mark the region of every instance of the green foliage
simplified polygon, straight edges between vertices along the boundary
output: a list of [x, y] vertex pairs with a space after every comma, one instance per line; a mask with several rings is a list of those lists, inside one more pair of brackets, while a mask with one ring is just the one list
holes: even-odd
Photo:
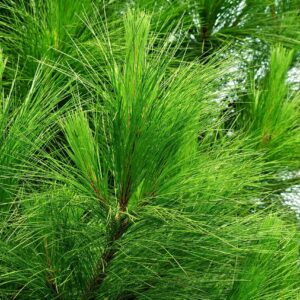
[[35, 0], [27, 1], [21, 0], [19, 1], [5, 0], [0, 2], [0, 24], [1, 28], [0, 39], [1, 46], [8, 55], [8, 59], [7, 82], [10, 77], [12, 81], [15, 75], [16, 64], [21, 71], [17, 74], [24, 83], [28, 86], [33, 78], [38, 65], [38, 60], [59, 58], [59, 51], [70, 51], [69, 44], [70, 38], [77, 39], [84, 37], [84, 27], [80, 19], [84, 14], [88, 14], [92, 8], [93, 4], [91, 0], [81, 1], [58, 0], [52, 1], [41, 1]]
[[244, 261], [241, 268], [237, 286], [230, 299], [297, 299], [299, 292], [297, 288], [299, 280], [298, 267], [297, 263], [299, 254], [297, 250], [298, 238], [297, 229], [293, 226], [288, 226], [276, 216], [269, 216], [262, 222], [261, 226], [258, 230], [258, 237], [253, 250]]
[[296, 170], [299, 169], [299, 163], [300, 159], [299, 154], [300, 133], [299, 120], [299, 93], [294, 91], [290, 91], [287, 81], [287, 73], [291, 64], [294, 52], [284, 49], [281, 45], [272, 49], [270, 57], [269, 68], [264, 78], [256, 84], [252, 74], [250, 74], [249, 92], [246, 100], [240, 104], [240, 108], [241, 116], [239, 122], [242, 127], [251, 135], [257, 138], [257, 148], [262, 149], [265, 153], [266, 159], [274, 163], [273, 169], [282, 169], [289, 167]]
[[146, 10], [153, 15], [154, 20], [154, 24], [160, 23], [167, 31], [174, 27], [180, 21], [183, 27], [187, 31], [176, 31], [175, 37], [184, 36], [188, 49], [186, 56], [193, 58], [201, 56], [206, 57], [225, 44], [230, 43], [234, 44], [232, 48], [244, 47], [260, 51], [260, 57], [263, 53], [263, 47], [257, 43], [257, 39], [262, 44], [268, 45], [280, 42], [289, 47], [295, 47], [299, 48], [299, 29], [298, 14], [299, 4], [297, 0], [288, 1], [260, 0], [262, 1], [248, 0], [174, 0], [169, 1], [165, 0], [156, 1], [150, 0], [138, 0], [136, 1], [113, 1], [111, 6], [118, 7], [119, 10], [125, 10], [128, 6]]
[[[17, 1], [3, 0], [0, 5], [0, 38], [4, 53], [0, 52], [1, 105], [0, 122], [0, 299], [7, 299], [211, 299], [297, 299], [299, 295], [299, 245], [298, 221], [292, 212], [279, 201], [277, 193], [288, 184], [279, 178], [278, 172], [299, 170], [299, 94], [289, 88], [286, 79], [298, 46], [297, 35], [299, 23], [295, 18], [297, 11], [296, 1], [154, 1], [89, 1]], [[245, 72], [237, 74], [235, 57], [230, 57], [240, 45], [245, 52], [256, 37], [264, 43], [256, 49], [259, 57]], [[263, 75], [257, 77], [256, 68], [265, 59], [264, 46], [270, 49], [270, 58]], [[232, 100], [235, 113], [229, 114], [226, 102], [234, 93], [238, 99]], [[240, 85], [227, 92], [231, 82]], [[196, 41], [188, 41], [191, 33], [196, 35]], [[231, 45], [234, 39], [239, 45]], [[240, 82], [248, 82], [244, 88]]]

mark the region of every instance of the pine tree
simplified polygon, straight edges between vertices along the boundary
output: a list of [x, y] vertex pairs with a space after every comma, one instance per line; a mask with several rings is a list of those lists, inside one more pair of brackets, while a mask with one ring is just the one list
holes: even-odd
[[289, 176], [300, 169], [300, 96], [297, 88], [287, 81], [289, 70], [297, 65], [299, 52], [299, 2], [291, 0], [206, 0], [139, 0], [135, 1], [65, 0], [3, 0], [0, 4], [0, 130], [0, 299], [113, 299], [191, 299], [266, 300], [299, 298], [299, 221], [295, 213], [282, 202], [281, 194], [286, 188], [299, 183], [299, 176]]

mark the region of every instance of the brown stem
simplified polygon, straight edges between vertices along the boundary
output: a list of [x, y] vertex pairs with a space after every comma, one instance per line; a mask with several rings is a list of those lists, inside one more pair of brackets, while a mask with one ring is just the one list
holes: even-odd
[[99, 201], [99, 202], [103, 202], [103, 200], [101, 196], [100, 191], [97, 186], [97, 178], [94, 173], [91, 169], [88, 169], [88, 173], [90, 181], [90, 184], [96, 196]]
[[[131, 163], [133, 155], [133, 154], [135, 151], [136, 145], [136, 141], [134, 141], [132, 145], [132, 148], [130, 152], [128, 160], [126, 164], [126, 169], [128, 176], [124, 182], [121, 187], [120, 201], [119, 203], [121, 212], [125, 212], [128, 205], [128, 202], [130, 198], [130, 188], [132, 183], [131, 178], [130, 172], [131, 168]], [[139, 135], [138, 131], [137, 133], [136, 131], [136, 137], [140, 136]]]
[[88, 300], [95, 300], [97, 297], [97, 292], [104, 281], [107, 275], [107, 267], [112, 260], [116, 252], [115, 243], [117, 241], [120, 239], [128, 227], [129, 223], [129, 219], [127, 217], [120, 222], [117, 222], [115, 219], [112, 223], [112, 231], [116, 225], [117, 227], [108, 242], [108, 244], [99, 261], [94, 275], [88, 286], [84, 295], [81, 299]]
[[208, 39], [209, 33], [208, 26], [203, 26], [201, 30], [202, 38], [203, 41], [206, 41]]
[[44, 246], [46, 259], [48, 271], [47, 269], [47, 275], [46, 277], [47, 283], [51, 290], [53, 295], [54, 295], [55, 299], [59, 299], [59, 292], [58, 287], [55, 281], [55, 279], [54, 270], [53, 270], [51, 261], [48, 249], [48, 245], [47, 238], [45, 238], [44, 241]]
[[[131, 166], [131, 162], [132, 156], [135, 150], [135, 142], [134, 140], [129, 156], [128, 160], [126, 164], [126, 174], [128, 174], [121, 187], [121, 190], [119, 202], [119, 212], [111, 223], [110, 227], [110, 231], [107, 243], [107, 246], [100, 258], [97, 264], [95, 272], [91, 280], [88, 284], [85, 292], [82, 299], [87, 300], [95, 300], [97, 296], [97, 292], [103, 283], [107, 275], [107, 268], [109, 264], [112, 260], [117, 250], [115, 246], [116, 242], [120, 239], [128, 227], [129, 225], [129, 221], [128, 217], [124, 217], [124, 212], [126, 212], [128, 204], [130, 197], [130, 188], [132, 183], [130, 174]], [[97, 190], [92, 179], [92, 186], [97, 196]]]
[[125, 212], [128, 204], [130, 192], [131, 180], [130, 177], [125, 185], [125, 186], [126, 187], [122, 186], [121, 191], [120, 206], [120, 210], [121, 212]]
[[209, 44], [207, 44], [211, 41], [209, 41], [210, 35], [210, 31], [208, 25], [203, 25], [201, 31], [202, 47], [201, 56], [203, 59], [207, 59], [211, 53], [209, 50]]
[[91, 182], [91, 186], [98, 200], [101, 202], [102, 200], [101, 198], [99, 189], [97, 188], [93, 180]]

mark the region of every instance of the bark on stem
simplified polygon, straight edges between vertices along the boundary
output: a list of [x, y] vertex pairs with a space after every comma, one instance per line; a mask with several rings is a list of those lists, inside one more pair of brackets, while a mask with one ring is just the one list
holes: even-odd
[[[95, 300], [97, 297], [97, 293], [99, 290], [107, 275], [107, 267], [112, 260], [117, 250], [115, 247], [115, 242], [119, 240], [122, 236], [128, 227], [129, 221], [127, 217], [120, 221], [114, 220], [111, 226], [112, 230], [112, 235], [107, 244], [107, 246], [100, 259], [97, 265], [95, 274], [90, 282], [82, 299], [87, 300]], [[114, 229], [117, 225], [117, 227], [114, 231]]]

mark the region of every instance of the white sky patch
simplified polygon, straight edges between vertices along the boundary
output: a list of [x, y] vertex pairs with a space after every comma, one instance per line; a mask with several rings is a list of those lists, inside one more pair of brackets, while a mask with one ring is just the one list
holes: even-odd
[[300, 64], [299, 64], [294, 67], [293, 67], [289, 70], [288, 75], [287, 81], [290, 85], [291, 83], [291, 88], [294, 90], [299, 90], [300, 88]]
[[[283, 203], [287, 205], [293, 210], [294, 210], [298, 217], [299, 219], [300, 217], [300, 185], [295, 185], [291, 187], [290, 187], [284, 191], [281, 195], [283, 200]], [[283, 180], [289, 180], [295, 178], [300, 177], [300, 171], [296, 171], [294, 172], [283, 172], [279, 174], [279, 177]]]
[[295, 186], [288, 188], [285, 192], [281, 193], [282, 199], [283, 197], [283, 202], [296, 212], [297, 216], [300, 217], [300, 185], [295, 185]]

